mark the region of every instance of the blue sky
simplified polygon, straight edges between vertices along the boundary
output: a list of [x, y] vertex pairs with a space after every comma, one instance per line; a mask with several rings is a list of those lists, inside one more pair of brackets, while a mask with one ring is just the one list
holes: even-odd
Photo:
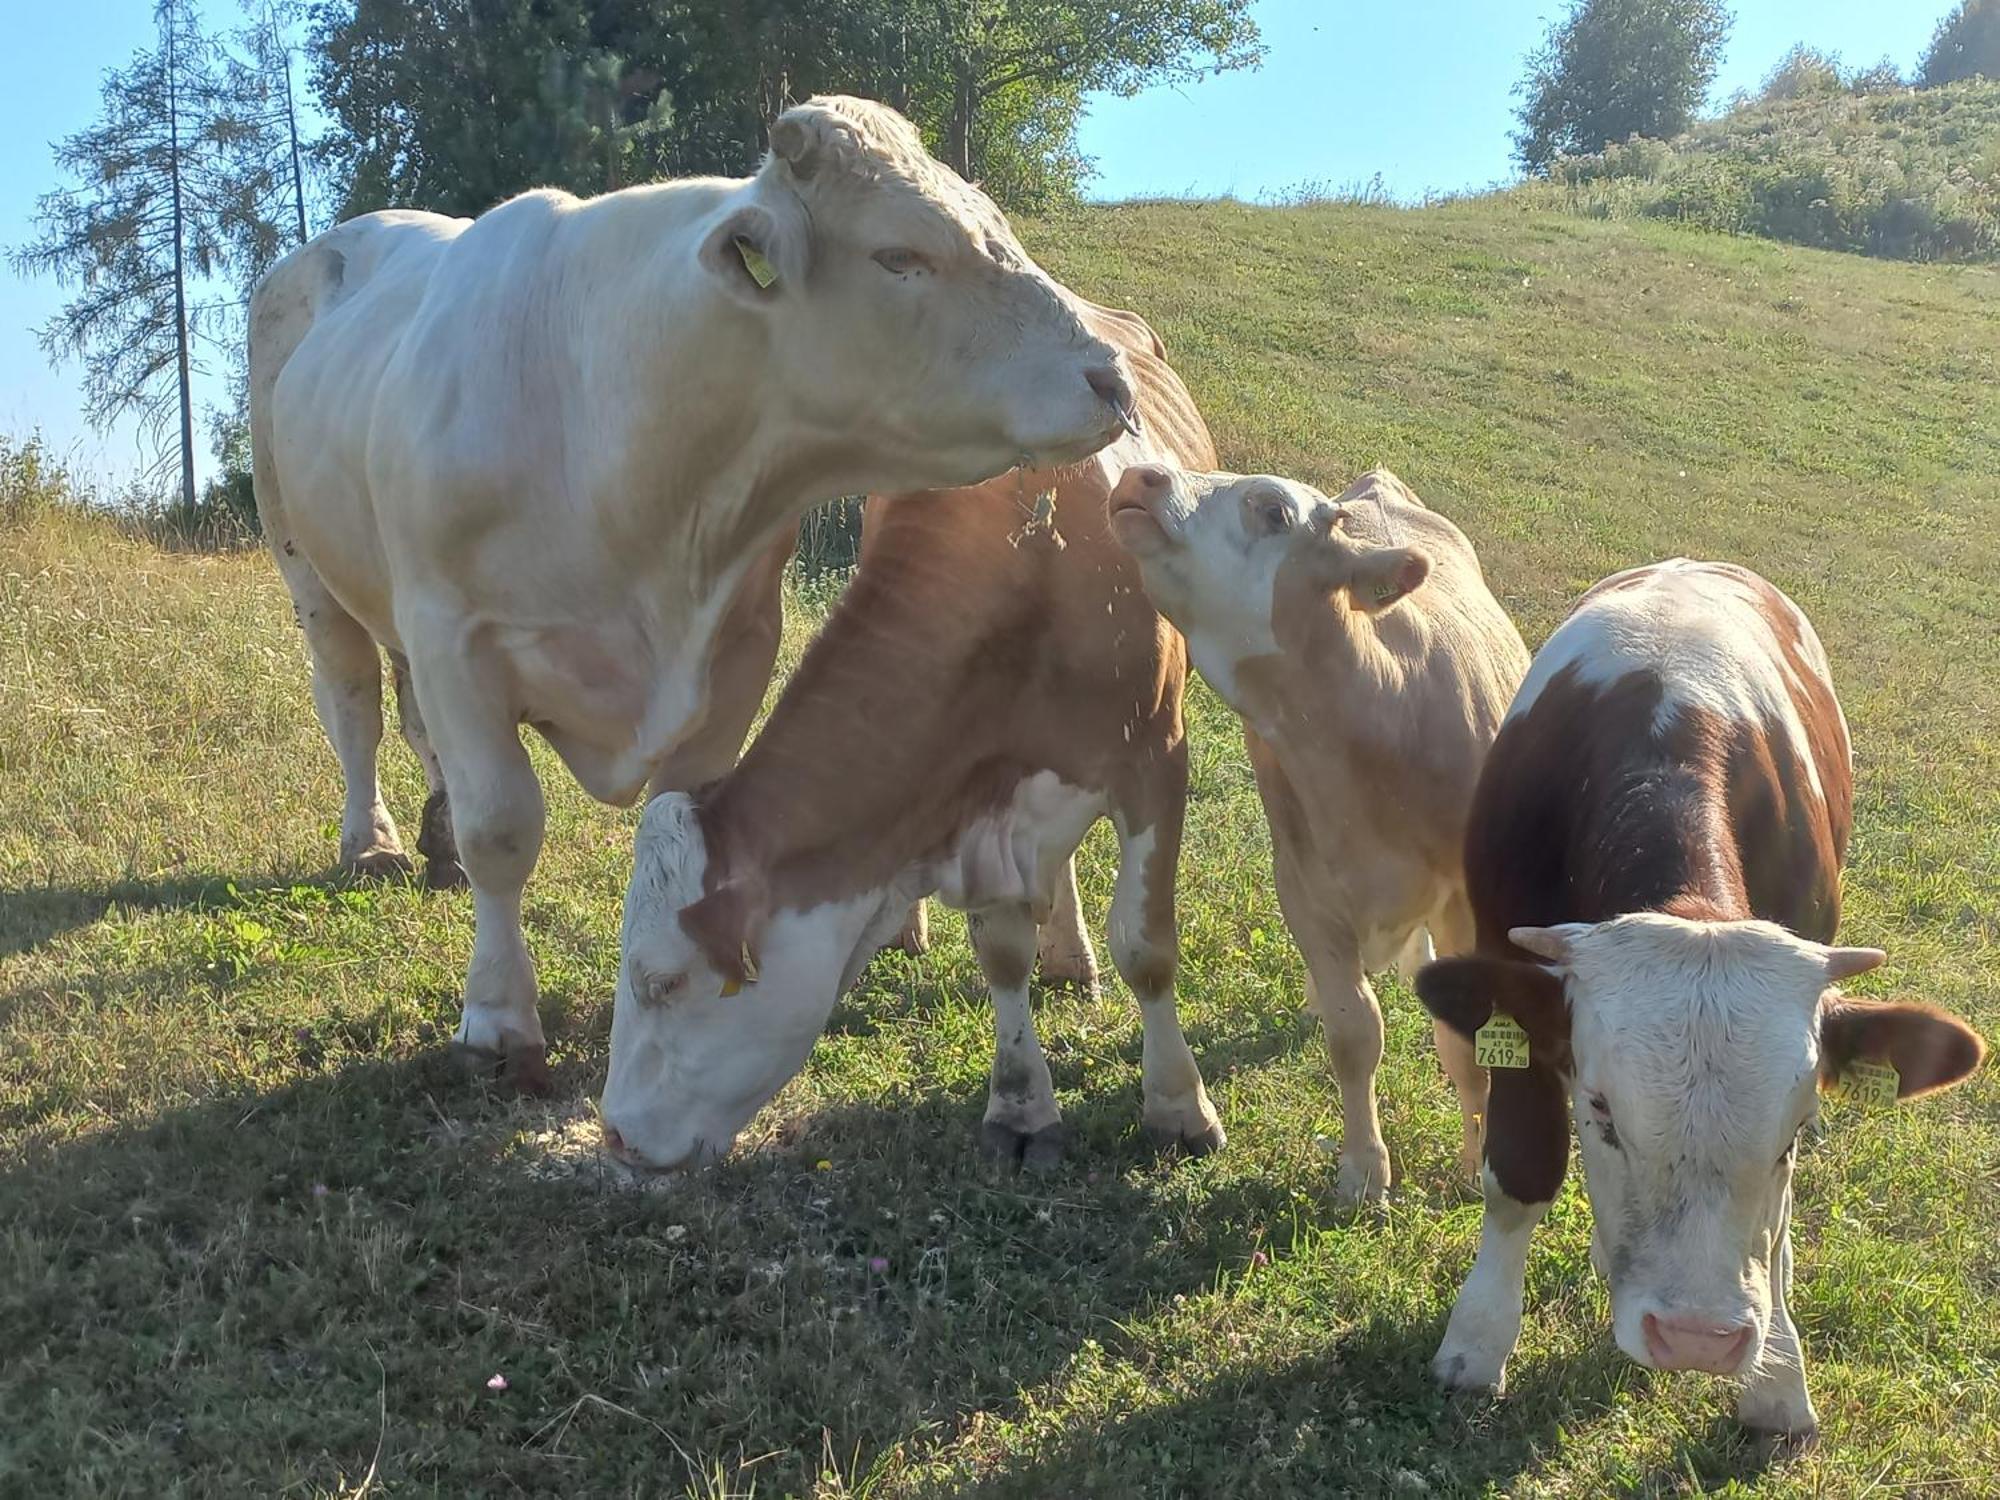
[[[1268, 56], [1262, 69], [1093, 104], [1081, 141], [1100, 169], [1093, 194], [1109, 198], [1162, 194], [1276, 196], [1308, 185], [1347, 186], [1376, 177], [1399, 198], [1507, 180], [1514, 83], [1559, 0], [1258, 0]], [[12, 62], [0, 70], [0, 246], [14, 247], [30, 236], [34, 199], [57, 182], [46, 144], [87, 124], [97, 112], [99, 75], [150, 41], [152, 5], [146, 0], [68, 0], [15, 7], [7, 25]], [[0, 265], [0, 434], [36, 430], [86, 472], [115, 482], [152, 451], [129, 425], [110, 434], [92, 433], [80, 417], [79, 373], [73, 365], [51, 370], [32, 331], [57, 309], [64, 294], [52, 281], [25, 281]], [[1887, 55], [1908, 71], [1950, 0], [1735, 0], [1736, 20], [1715, 97], [1755, 84], [1791, 44], [1804, 39], [1857, 63]], [[209, 0], [208, 13], [235, 25], [236, 5]], [[219, 381], [199, 390], [198, 401], [219, 399]], [[198, 453], [205, 473], [210, 462], [204, 437]]]

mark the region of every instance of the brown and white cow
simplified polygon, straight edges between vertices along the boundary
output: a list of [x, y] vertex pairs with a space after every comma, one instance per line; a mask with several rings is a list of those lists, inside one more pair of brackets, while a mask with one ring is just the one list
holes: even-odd
[[[1307, 1002], [1320, 1015], [1342, 1099], [1344, 1132], [1337, 1191], [1349, 1200], [1384, 1195], [1393, 1175], [1377, 1117], [1374, 1083], [1383, 1048], [1382, 1014], [1366, 974], [1399, 961], [1409, 973], [1435, 943], [1449, 953], [1471, 948], [1471, 923], [1462, 870], [1462, 837], [1479, 769], [1529, 660], [1518, 633], [1487, 587], [1475, 552], [1461, 531], [1385, 470], [1369, 473], [1334, 501], [1306, 484], [1281, 478], [1186, 472], [1151, 464], [1128, 469], [1111, 499], [1113, 530], [1140, 564], [1148, 594], [1185, 635], [1194, 665], [1239, 715], [1272, 833], [1279, 904], [1307, 963]], [[1466, 1171], [1475, 1172], [1485, 1079], [1464, 1039], [1440, 1026], [1439, 1050], [1461, 1100]]]
[[872, 501], [857, 575], [736, 770], [690, 795], [666, 792], [648, 805], [635, 844], [603, 1112], [607, 1149], [632, 1166], [664, 1169], [718, 1155], [804, 1061], [839, 995], [920, 897], [934, 891], [971, 914], [972, 941], [995, 1000], [996, 1056], [981, 1137], [989, 1152], [1039, 1165], [1060, 1152], [1059, 1112], [1028, 1004], [1038, 922], [1048, 916], [1072, 851], [1100, 815], [1116, 825], [1121, 857], [1108, 934], [1114, 963], [1141, 1002], [1145, 1123], [1155, 1139], [1204, 1151], [1224, 1138], [1175, 1014], [1174, 878], [1185, 806], [1184, 645], [1146, 600], [1135, 570], [1109, 536], [1104, 501], [1126, 465], [1151, 460], [1212, 464], [1212, 443], [1194, 405], [1138, 318], [1091, 310], [1092, 330], [1124, 348], [1138, 394], [1142, 427], [1080, 465], [1001, 478], [951, 495]]
[[1880, 950], [1833, 947], [1852, 800], [1849, 738], [1820, 641], [1802, 612], [1767, 580], [1734, 565], [1676, 560], [1623, 572], [1595, 585], [1537, 656], [1485, 765], [1467, 834], [1466, 862], [1477, 929], [1477, 954], [1426, 966], [1417, 988], [1437, 1018], [1470, 1037], [1498, 1010], [1528, 1033], [1527, 1066], [1494, 1070], [1487, 1126], [1483, 1239], [1433, 1367], [1445, 1385], [1498, 1389], [1519, 1334], [1527, 1242], [1566, 1173], [1572, 1097], [1594, 1221], [1593, 1259], [1609, 1280], [1616, 1342], [1641, 1365], [1741, 1376], [1738, 1416], [1746, 1425], [1799, 1438], [1816, 1428], [1789, 1309], [1791, 1173], [1798, 1136], [1815, 1119], [1817, 1092], [1859, 1059], [1893, 1064], [1900, 1098], [1950, 1086], [1976, 1068], [1984, 1046], [1961, 1021], [1927, 1007], [1848, 1000], [1829, 986], [1884, 961]]

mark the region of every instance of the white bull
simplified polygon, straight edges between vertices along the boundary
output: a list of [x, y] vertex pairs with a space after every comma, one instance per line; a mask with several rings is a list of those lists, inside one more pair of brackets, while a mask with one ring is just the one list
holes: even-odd
[[1090, 455], [1136, 419], [1120, 353], [1083, 326], [1075, 299], [1029, 259], [992, 202], [933, 161], [902, 117], [868, 101], [825, 97], [788, 111], [772, 126], [770, 155], [754, 178], [677, 180], [586, 200], [532, 191], [472, 221], [408, 212], [376, 213], [336, 227], [284, 258], [251, 300], [251, 412], [258, 511], [312, 652], [314, 700], [347, 782], [339, 853], [351, 869], [408, 868], [375, 774], [381, 724], [379, 645], [396, 666], [406, 736], [424, 763], [430, 791], [420, 844], [438, 877], [462, 865], [475, 897], [476, 933], [458, 1042], [509, 1058], [523, 1083], [539, 1083], [546, 1051], [519, 908], [543, 835], [543, 800], [518, 728], [538, 728], [590, 794], [613, 804], [706, 781], [729, 768], [765, 687], [777, 644], [777, 576], [799, 516], [813, 504], [844, 493], [941, 489], [982, 481], [1018, 463], [1061, 464]]

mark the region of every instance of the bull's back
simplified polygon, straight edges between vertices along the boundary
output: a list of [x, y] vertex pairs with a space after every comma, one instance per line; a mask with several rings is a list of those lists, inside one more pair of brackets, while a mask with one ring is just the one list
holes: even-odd
[[1474, 805], [1466, 857], [1484, 946], [1502, 947], [1509, 926], [1599, 921], [1668, 904], [1717, 864], [1740, 870], [1744, 910], [1821, 941], [1831, 938], [1839, 913], [1839, 872], [1851, 823], [1852, 782], [1848, 739], [1823, 650], [1805, 615], [1768, 581], [1736, 565], [1675, 560], [1616, 574], [1593, 587], [1537, 655], [1495, 742]]

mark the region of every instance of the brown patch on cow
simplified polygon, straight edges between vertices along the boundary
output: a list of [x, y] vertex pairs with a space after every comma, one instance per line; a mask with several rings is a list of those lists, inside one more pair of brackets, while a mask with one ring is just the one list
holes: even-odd
[[679, 917], [684, 932], [696, 943], [710, 967], [726, 981], [739, 985], [755, 982], [763, 926], [769, 911], [763, 882], [753, 877], [734, 876], [710, 885], [703, 897], [682, 910]]
[[[695, 795], [709, 854], [708, 894], [754, 871], [767, 910], [800, 909], [883, 886], [904, 869], [944, 853], [979, 816], [1007, 803], [1022, 779], [1046, 769], [1073, 786], [1104, 790], [1115, 808], [1147, 822], [1184, 796], [1184, 644], [1150, 606], [1133, 563], [1109, 534], [1106, 481], [1093, 461], [1061, 470], [1009, 475], [950, 494], [870, 497], [857, 575], [737, 768]], [[1123, 345], [1133, 375], [1147, 444], [1157, 456], [1188, 467], [1214, 467], [1214, 449], [1193, 402], [1134, 318], [1103, 317], [1097, 331]], [[1066, 548], [1015, 545], [1037, 495], [1052, 485]], [[725, 950], [736, 924], [717, 908], [688, 928], [712, 959]]]

